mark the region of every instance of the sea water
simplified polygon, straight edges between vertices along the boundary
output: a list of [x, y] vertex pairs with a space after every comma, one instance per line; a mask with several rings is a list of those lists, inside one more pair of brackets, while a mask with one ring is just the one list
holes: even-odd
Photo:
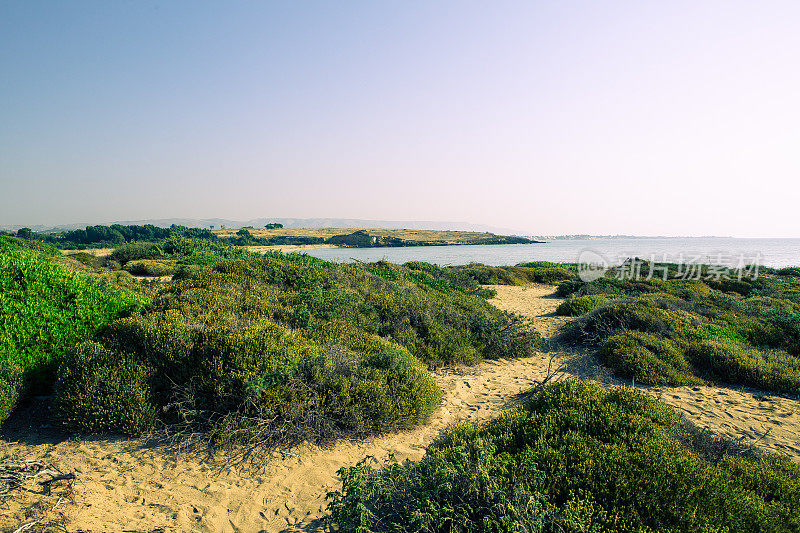
[[309, 249], [302, 251], [313, 256], [332, 261], [341, 262], [361, 261], [368, 262], [383, 260], [399, 264], [409, 261], [423, 261], [439, 265], [462, 265], [472, 263], [481, 263], [494, 266], [511, 265], [529, 261], [578, 262], [587, 251], [605, 258], [610, 265], [619, 264], [631, 256], [662, 262], [685, 263], [689, 262], [709, 264], [746, 265], [756, 264], [771, 267], [800, 266], [800, 239], [758, 239], [704, 237], [700, 238], [629, 238], [554, 240], [546, 243], [505, 245], [420, 246], [389, 248], [339, 248]]

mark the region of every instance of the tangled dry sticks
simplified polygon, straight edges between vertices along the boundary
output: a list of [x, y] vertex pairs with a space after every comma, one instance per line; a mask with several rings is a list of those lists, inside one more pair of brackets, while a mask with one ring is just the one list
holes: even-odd
[[[41, 460], [21, 460], [14, 458], [8, 458], [0, 461], [0, 504], [4, 510], [3, 514], [14, 520], [24, 519], [22, 523], [12, 533], [19, 533], [36, 529], [38, 531], [58, 530], [63, 527], [65, 520], [57, 511], [61, 505], [72, 500], [73, 486], [76, 477], [74, 472], [64, 472], [50, 464]], [[4, 525], [1, 519], [0, 526]]]

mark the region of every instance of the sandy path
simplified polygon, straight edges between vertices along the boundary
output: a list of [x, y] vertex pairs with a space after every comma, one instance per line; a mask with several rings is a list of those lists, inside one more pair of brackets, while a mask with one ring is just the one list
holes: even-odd
[[[49, 517], [62, 515], [69, 522], [68, 531], [205, 531], [236, 532], [323, 530], [319, 519], [324, 513], [326, 493], [341, 486], [335, 471], [344, 466], [351, 466], [368, 454], [383, 460], [393, 453], [397, 459], [420, 459], [427, 445], [442, 431], [461, 421], [485, 422], [510, 407], [516, 394], [527, 390], [546, 374], [550, 355], [537, 354], [527, 359], [486, 361], [474, 367], [436, 372], [435, 376], [443, 392], [444, 402], [425, 425], [411, 431], [367, 439], [361, 443], [341, 442], [326, 450], [306, 445], [294, 450], [294, 455], [273, 457], [264, 471], [257, 473], [216, 469], [207, 462], [184, 455], [178, 457], [159, 449], [149, 449], [138, 441], [104, 439], [55, 441], [47, 436], [49, 429], [29, 425], [33, 417], [17, 416], [16, 427], [0, 441], [0, 460], [4, 457], [43, 458], [63, 470], [77, 473], [73, 500], [48, 513]], [[698, 425], [800, 460], [800, 405], [796, 400], [745, 390], [721, 387], [636, 387], [658, 397], [678, 409]], [[555, 297], [552, 286], [531, 285], [523, 287], [496, 286], [497, 297], [490, 302], [498, 307], [534, 318], [534, 324], [545, 337], [552, 337], [569, 319], [553, 315], [562, 299]], [[556, 353], [571, 374], [618, 385], [589, 353]], [[10, 502], [0, 516], [0, 529], [31, 521], [22, 515], [22, 507], [33, 499]]]
[[557, 316], [554, 311], [564, 299], [557, 296], [552, 285], [530, 284], [523, 286], [491, 285], [484, 286], [496, 290], [496, 297], [488, 301], [494, 306], [507, 311], [533, 318], [535, 328], [546, 338], [552, 338], [571, 319], [567, 317]]

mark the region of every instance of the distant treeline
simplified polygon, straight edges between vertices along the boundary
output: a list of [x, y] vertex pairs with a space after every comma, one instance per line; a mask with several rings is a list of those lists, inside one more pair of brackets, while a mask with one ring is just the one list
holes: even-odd
[[[328, 243], [342, 246], [359, 247], [389, 247], [446, 245], [454, 243], [442, 241], [412, 241], [390, 236], [373, 236], [363, 229], [348, 235], [337, 235], [326, 239], [320, 236], [281, 236], [257, 237], [251, 233], [250, 228], [239, 229], [236, 234], [228, 237], [219, 237], [209, 229], [199, 228], [191, 228], [174, 224], [167, 228], [150, 225], [126, 225], [114, 224], [110, 226], [97, 225], [88, 226], [84, 229], [65, 231], [58, 233], [43, 233], [35, 232], [29, 228], [22, 228], [15, 232], [0, 231], [0, 235], [14, 236], [22, 239], [43, 242], [62, 249], [79, 249], [113, 247], [132, 242], [148, 242], [160, 244], [172, 238], [191, 238], [200, 239], [238, 246], [308, 245]], [[467, 244], [525, 244], [535, 242], [521, 237], [505, 236], [493, 236], [470, 242]], [[277, 229], [281, 224], [267, 224], [266, 229]]]
[[115, 224], [110, 226], [96, 225], [83, 229], [53, 233], [39, 233], [23, 227], [16, 232], [0, 232], [1, 235], [15, 236], [24, 239], [45, 242], [62, 249], [76, 249], [113, 247], [132, 242], [146, 242], [161, 243], [173, 237], [195, 238], [241, 246], [261, 246], [295, 244], [315, 244], [325, 242], [322, 237], [295, 237], [277, 236], [266, 238], [255, 237], [246, 229], [239, 230], [235, 236], [220, 238], [209, 229], [188, 227], [175, 225], [165, 228], [152, 225], [125, 225]]
[[162, 242], [174, 236], [212, 240], [216, 240], [217, 236], [208, 229], [196, 228], [191, 228], [175, 225], [165, 228], [152, 225], [125, 225], [115, 224], [110, 226], [97, 225], [75, 230], [58, 233], [41, 233], [35, 232], [28, 228], [21, 228], [16, 233], [0, 232], [2, 234], [14, 236], [28, 240], [35, 240], [48, 243], [63, 249], [76, 249], [118, 246], [127, 242]]

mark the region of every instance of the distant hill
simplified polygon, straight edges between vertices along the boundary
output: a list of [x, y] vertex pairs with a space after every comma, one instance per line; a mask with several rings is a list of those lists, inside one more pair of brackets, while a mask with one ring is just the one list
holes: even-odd
[[[464, 231], [485, 232], [501, 235], [518, 235], [522, 233], [513, 229], [461, 222], [435, 221], [396, 221], [338, 218], [276, 218], [260, 218], [243, 221], [217, 218], [198, 219], [180, 218], [133, 220], [106, 222], [102, 225], [118, 224], [127, 225], [141, 225], [150, 224], [161, 227], [168, 227], [174, 224], [189, 227], [209, 228], [213, 225], [216, 230], [223, 227], [234, 229], [250, 226], [257, 228], [263, 228], [265, 224], [275, 222], [283, 224], [285, 228], [371, 228], [432, 230], [445, 231]], [[55, 227], [42, 225], [31, 226], [15, 225], [0, 226], [0, 229], [11, 230], [16, 230], [22, 227], [28, 227], [37, 232], [55, 232], [65, 230], [81, 229], [91, 224], [82, 223], [60, 225]]]
[[597, 240], [620, 239], [681, 239], [696, 238], [700, 239], [705, 238], [729, 238], [731, 237], [717, 236], [655, 236], [625, 235], [621, 234], [615, 235], [599, 235], [577, 234], [571, 235], [538, 235], [526, 236], [531, 239], [547, 241], [558, 240]]

